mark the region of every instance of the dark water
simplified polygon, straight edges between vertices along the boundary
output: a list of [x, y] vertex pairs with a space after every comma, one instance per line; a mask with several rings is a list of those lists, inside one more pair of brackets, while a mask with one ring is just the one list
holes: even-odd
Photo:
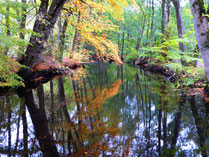
[[202, 96], [198, 95], [187, 96], [183, 91], [176, 90], [174, 85], [165, 79], [166, 78], [125, 65], [121, 66], [117, 66], [113, 64], [107, 65], [100, 63], [93, 65], [88, 65], [87, 72], [81, 71], [76, 72], [69, 76], [62, 78], [56, 79], [33, 90], [23, 89], [15, 95], [3, 96], [0, 97], [0, 156], [47, 156], [51, 157], [62, 156], [129, 156], [133, 157], [138, 156], [184, 156], [188, 157], [207, 156], [209, 144], [208, 116], [208, 104], [204, 103]]

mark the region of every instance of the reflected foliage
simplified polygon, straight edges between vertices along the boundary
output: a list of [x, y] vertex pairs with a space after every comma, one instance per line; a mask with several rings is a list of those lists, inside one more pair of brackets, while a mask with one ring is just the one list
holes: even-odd
[[87, 66], [88, 74], [74, 72], [69, 76], [62, 78], [58, 78], [33, 90], [23, 88], [15, 95], [0, 96], [0, 101], [1, 116], [0, 125], [1, 127], [0, 132], [1, 136], [0, 141], [0, 154], [10, 156], [18, 155], [25, 156], [35, 155], [36, 156], [132, 156], [207, 156], [209, 144], [208, 133], [208, 105], [203, 99], [201, 95], [188, 96], [176, 89], [174, 85], [161, 76], [149, 73], [137, 68], [125, 65], [106, 64], [100, 62]]

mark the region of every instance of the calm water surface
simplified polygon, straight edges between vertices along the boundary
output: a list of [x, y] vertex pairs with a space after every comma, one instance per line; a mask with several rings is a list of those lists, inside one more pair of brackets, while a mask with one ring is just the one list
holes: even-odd
[[23, 89], [15, 95], [4, 96], [0, 96], [0, 156], [47, 156], [51, 157], [62, 156], [73, 156], [77, 157], [88, 156], [125, 156], [135, 157], [140, 156], [152, 157], [159, 156], [176, 156], [197, 157], [202, 156], [206, 157], [208, 154], [209, 143], [208, 104], [204, 103], [201, 95], [186, 96], [181, 90], [176, 90], [174, 85], [161, 76], [150, 73], [127, 65], [119, 66], [112, 64], [105, 65], [101, 62], [93, 65], [89, 65], [86, 73], [80, 70], [66, 77], [56, 79], [37, 88], [32, 90], [28, 89]]

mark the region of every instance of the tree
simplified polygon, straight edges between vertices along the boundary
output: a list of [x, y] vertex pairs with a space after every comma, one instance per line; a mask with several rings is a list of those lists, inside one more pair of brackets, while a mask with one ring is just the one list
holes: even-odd
[[21, 38], [20, 37], [21, 32], [25, 32], [19, 27], [21, 27], [19, 21], [22, 23], [23, 8], [25, 9], [29, 7], [30, 5], [26, 6], [23, 2], [11, 1], [3, 0], [5, 1], [1, 1], [0, 6], [0, 58], [0, 87], [11, 86], [13, 87], [23, 85], [21, 77], [19, 77], [16, 73], [19, 69], [20, 68], [20, 64], [13, 59], [11, 58], [20, 52], [22, 47], [24, 47], [26, 44], [25, 40]]
[[194, 24], [196, 39], [198, 44], [199, 50], [202, 56], [204, 63], [205, 71], [206, 73], [208, 81], [209, 79], [209, 32], [208, 19], [207, 12], [209, 12], [209, 7], [207, 11], [206, 9], [203, 0], [190, 0], [191, 9], [192, 11]]
[[[20, 61], [20, 63], [29, 67], [30, 70], [37, 60], [41, 60], [42, 59], [42, 55], [44, 51], [46, 48], [46, 43], [53, 29], [58, 17], [60, 14], [66, 1], [67, 0], [53, 0], [49, 8], [49, 0], [43, 0], [45, 1], [41, 1], [41, 2], [36, 18], [34, 25], [33, 30], [34, 33], [31, 35], [30, 40], [25, 53], [26, 55]], [[35, 33], [37, 33], [40, 35], [35, 35]]]
[[[175, 8], [176, 16], [177, 24], [178, 36], [179, 38], [183, 38], [183, 27], [181, 13], [181, 9], [179, 0], [172, 0], [173, 4]], [[183, 43], [179, 42], [179, 50], [184, 51], [185, 51], [185, 47]]]
[[150, 39], [151, 37], [150, 42], [150, 47], [154, 46], [153, 45], [153, 35], [154, 31], [153, 33], [154, 25], [154, 13], [155, 15], [154, 8], [154, 0], [152, 0], [152, 15], [151, 28], [151, 35]]

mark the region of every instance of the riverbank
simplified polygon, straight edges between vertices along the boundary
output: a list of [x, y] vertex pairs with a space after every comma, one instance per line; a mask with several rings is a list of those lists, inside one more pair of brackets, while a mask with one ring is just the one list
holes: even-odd
[[193, 69], [194, 71], [190, 71], [190, 73], [186, 73], [188, 72], [180, 69], [177, 72], [173, 69], [163, 64], [159, 63], [153, 63], [153, 61], [151, 65], [148, 60], [149, 59], [139, 58], [137, 59], [135, 59], [131, 62], [127, 63], [147, 71], [164, 76], [180, 90], [184, 91], [188, 95], [197, 95], [199, 94], [205, 97], [206, 102], [209, 102], [209, 88], [207, 84], [207, 79], [202, 74], [202, 77], [196, 75], [195, 73], [195, 68], [191, 66], [191, 70]]
[[71, 73], [78, 68], [83, 67], [85, 67], [85, 63], [83, 62], [79, 62], [75, 60], [67, 58], [68, 57], [63, 57], [63, 59], [61, 63], [60, 63], [52, 58], [46, 58], [40, 62], [38, 62], [30, 69], [29, 74], [29, 75], [24, 78], [24, 81], [26, 88], [35, 88], [38, 86], [35, 84], [42, 84], [47, 82], [55, 77], [60, 77], [64, 75], [69, 75], [67, 74]]
[[[68, 57], [63, 57], [63, 61], [60, 63], [53, 58], [51, 57], [47, 58], [43, 58], [41, 61], [37, 61], [31, 69], [29, 69], [25, 68], [25, 71], [27, 71], [27, 76], [24, 72], [20, 75], [23, 79], [23, 83], [25, 87], [26, 88], [30, 89], [38, 87], [41, 84], [43, 84], [51, 80], [56, 77], [60, 77], [66, 75], [70, 74], [68, 73], [73, 73], [73, 71], [81, 67], [85, 67], [85, 63], [83, 62], [79, 62], [75, 60], [67, 58]], [[11, 66], [10, 71], [16, 74], [18, 74], [21, 68], [21, 65], [18, 64], [18, 61], [16, 61], [16, 58], [12, 58], [13, 61]], [[12, 92], [19, 88], [19, 86], [15, 87], [10, 86], [8, 85], [9, 86], [4, 86], [0, 87], [0, 93], [7, 93], [12, 91]]]
[[[45, 58], [42, 60], [36, 63], [29, 71], [28, 75], [24, 77], [24, 83], [26, 88], [30, 89], [38, 87], [41, 84], [43, 84], [51, 80], [56, 77], [61, 77], [70, 73], [72, 73], [78, 68], [87, 66], [85, 65], [87, 64], [83, 62], [79, 62], [75, 60], [64, 57], [62, 63], [57, 62], [54, 58], [50, 57], [52, 58]], [[131, 62], [127, 63], [142, 69], [146, 71], [149, 71], [153, 73], [162, 75], [164, 76], [179, 89], [181, 89], [188, 88], [189, 94], [190, 96], [194, 93], [204, 93], [203, 89], [206, 88], [206, 84], [204, 78], [198, 80], [193, 78], [184, 71], [180, 71], [180, 70], [177, 72], [171, 68], [162, 64], [158, 63], [156, 63], [150, 64], [147, 59], [141, 59], [136, 59]], [[6, 91], [11, 88], [7, 87], [9, 88], [2, 88], [0, 89], [0, 93]], [[95, 61], [97, 60], [93, 58], [94, 62]], [[20, 68], [19, 67], [15, 67], [16, 69]], [[113, 60], [108, 61], [111, 63], [112, 61]]]

